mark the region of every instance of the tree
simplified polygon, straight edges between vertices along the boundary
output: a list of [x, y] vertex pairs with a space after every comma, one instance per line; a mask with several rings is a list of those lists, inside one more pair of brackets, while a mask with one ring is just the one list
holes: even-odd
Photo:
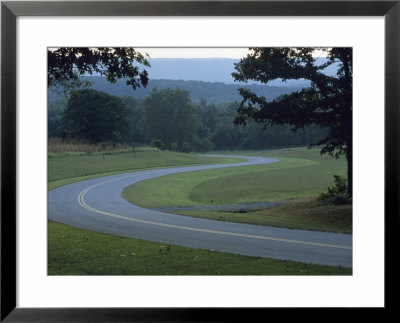
[[187, 153], [190, 152], [190, 144], [186, 141], [185, 140], [182, 144], [182, 151]]
[[[329, 129], [328, 133], [321, 141], [310, 143], [309, 147], [322, 146], [321, 155], [326, 153], [336, 158], [345, 154], [348, 167], [348, 196], [352, 197], [352, 75], [353, 65], [351, 48], [250, 48], [251, 53], [234, 65], [237, 72], [231, 73], [235, 80], [245, 82], [252, 80], [264, 83], [277, 79], [285, 81], [292, 79], [304, 79], [310, 81], [310, 86], [268, 102], [264, 97], [257, 95], [248, 89], [242, 88], [238, 90], [243, 98], [234, 123], [244, 125], [249, 119], [267, 126], [290, 124], [294, 132], [305, 127], [314, 125]], [[327, 68], [338, 65], [337, 72], [332, 75], [324, 72]], [[326, 59], [316, 58], [315, 53], [326, 56]]]
[[100, 145], [102, 149], [102, 154], [104, 160], [105, 153], [107, 149], [108, 145], [106, 142], [102, 142]]
[[196, 106], [197, 113], [201, 122], [201, 125], [205, 128], [211, 133], [216, 130], [217, 120], [216, 118], [217, 114], [217, 110], [215, 104], [212, 104], [208, 105], [206, 100], [205, 99], [201, 99], [199, 103]]
[[117, 79], [123, 78], [127, 78], [126, 83], [134, 89], [142, 85], [146, 87], [148, 80], [148, 74], [146, 70], [141, 70], [138, 66], [134, 65], [135, 62], [143, 66], [150, 67], [147, 54], [142, 54], [131, 48], [119, 48], [115, 47], [107, 48], [87, 48], [64, 47], [60, 48], [48, 48], [48, 87], [59, 87], [68, 89], [81, 87], [84, 82], [80, 80], [80, 76], [87, 75], [98, 74], [106, 77], [109, 82], [115, 83]]
[[152, 142], [152, 146], [156, 148], [157, 154], [158, 152], [164, 145], [162, 141], [158, 139], [153, 139]]
[[216, 149], [222, 149], [222, 150], [226, 149], [230, 150], [239, 149], [243, 139], [242, 133], [236, 128], [232, 126], [231, 127], [221, 126], [212, 134], [211, 139], [212, 142]]
[[64, 110], [67, 103], [65, 99], [59, 99], [48, 103], [48, 138], [51, 138], [60, 137], [60, 133], [61, 117], [63, 110]]
[[175, 151], [176, 152], [178, 148], [178, 144], [174, 142], [171, 144], [171, 149]]
[[150, 96], [143, 100], [142, 114], [142, 118], [141, 122], [143, 130], [148, 139], [155, 138], [162, 140], [166, 149], [171, 149], [172, 143], [176, 143], [181, 147], [184, 141], [190, 142], [196, 131], [194, 113], [194, 109], [188, 92], [180, 89], [172, 89], [168, 88], [161, 90], [153, 89]]
[[132, 143], [131, 144], [133, 152], [133, 156], [135, 157], [135, 152], [137, 147], [137, 143], [134, 142]]
[[107, 141], [126, 141], [130, 134], [129, 111], [127, 107], [120, 98], [101, 92], [89, 89], [85, 89], [72, 93], [66, 108], [63, 113], [62, 118], [62, 129], [63, 137], [67, 137], [81, 139], [85, 139], [93, 143], [97, 143]]
[[213, 144], [211, 142], [208, 138], [204, 138], [202, 139], [201, 140], [200, 145], [199, 149], [200, 148], [199, 152], [204, 153], [208, 152], [209, 151], [213, 148]]
[[144, 144], [145, 142], [145, 137], [140, 126], [140, 121], [142, 117], [140, 101], [139, 101], [132, 96], [131, 96], [126, 95], [121, 97], [122, 100], [124, 104], [126, 104], [129, 110], [129, 115], [131, 130], [131, 134], [130, 136], [132, 141], [133, 141], [140, 144]]

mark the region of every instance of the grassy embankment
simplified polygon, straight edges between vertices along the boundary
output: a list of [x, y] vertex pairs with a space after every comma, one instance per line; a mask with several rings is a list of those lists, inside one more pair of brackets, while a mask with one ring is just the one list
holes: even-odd
[[[199, 249], [193, 249], [104, 234], [81, 229], [58, 223], [49, 220], [48, 225], [48, 275], [55, 275], [348, 275], [352, 273], [351, 269], [305, 264], [293, 262], [243, 256]], [[158, 154], [151, 150], [138, 149], [134, 157], [133, 152], [121, 151], [109, 152], [105, 154], [94, 152], [89, 153], [75, 152], [49, 153], [48, 163], [49, 173], [49, 189], [77, 181], [99, 176], [149, 168], [217, 162], [216, 160], [192, 155], [169, 152], [162, 152]], [[218, 162], [232, 162], [231, 158]]]
[[201, 249], [195, 249], [116, 236], [89, 231], [50, 221], [49, 226], [49, 252], [48, 275], [188, 275], [352, 275], [352, 270], [348, 268], [313, 265], [295, 262], [245, 256]]
[[346, 160], [342, 159], [334, 159], [328, 156], [320, 156], [318, 149], [310, 150], [301, 149], [286, 149], [262, 152], [241, 152], [237, 154], [247, 154], [279, 158], [279, 162], [260, 166], [243, 167], [186, 173], [166, 176], [138, 183], [124, 189], [123, 196], [130, 202], [146, 207], [217, 205], [270, 201], [282, 203], [280, 207], [247, 211], [239, 210], [235, 212], [202, 210], [188, 211], [173, 211], [183, 215], [207, 218], [217, 220], [301, 229], [348, 233], [352, 233], [352, 205], [323, 205], [315, 202], [315, 198], [332, 184], [334, 173], [346, 177]]
[[214, 163], [227, 163], [240, 161], [240, 159], [228, 158], [219, 158], [202, 156], [166, 151], [157, 152], [151, 148], [141, 148], [134, 151], [131, 149], [108, 151], [104, 153], [95, 151], [87, 153], [85, 152], [49, 152], [48, 157], [48, 190], [78, 181], [96, 177], [132, 171], [136, 171], [144, 169], [191, 165]]

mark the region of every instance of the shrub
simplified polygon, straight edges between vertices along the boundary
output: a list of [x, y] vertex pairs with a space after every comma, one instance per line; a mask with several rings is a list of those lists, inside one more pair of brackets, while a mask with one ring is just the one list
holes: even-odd
[[105, 152], [105, 151], [110, 152], [129, 151], [130, 148], [129, 145], [122, 143], [104, 143], [94, 144], [90, 143], [86, 140], [71, 139], [51, 138], [48, 141], [48, 153], [63, 153], [80, 152], [84, 153]]
[[190, 144], [186, 141], [185, 140], [182, 144], [181, 150], [184, 152], [188, 153], [189, 151], [190, 153]]
[[351, 198], [348, 197], [347, 184], [347, 180], [344, 178], [338, 175], [334, 175], [334, 185], [330, 187], [328, 187], [328, 191], [324, 193], [321, 193], [319, 197], [317, 199], [318, 202], [325, 204], [342, 205], [347, 204], [351, 204]]
[[157, 151], [158, 154], [158, 150], [162, 149], [164, 146], [164, 145], [163, 141], [162, 141], [158, 139], [153, 139], [152, 142], [152, 147], [155, 147]]
[[174, 141], [171, 145], [171, 149], [175, 151], [177, 151], [178, 147], [178, 144], [175, 142]]

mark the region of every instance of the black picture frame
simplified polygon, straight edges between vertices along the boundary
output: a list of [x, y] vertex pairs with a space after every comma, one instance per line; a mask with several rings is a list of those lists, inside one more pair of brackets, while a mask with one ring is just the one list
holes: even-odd
[[2, 1], [1, 6], [1, 286], [1, 321], [10, 322], [85, 322], [89, 321], [104, 322], [133, 322], [151, 321], [155, 322], [220, 321], [237, 321], [239, 313], [254, 318], [264, 309], [192, 308], [68, 308], [53, 309], [49, 308], [17, 308], [16, 303], [17, 296], [16, 285], [16, 242], [17, 179], [16, 168], [17, 161], [16, 150], [16, 53], [16, 20], [18, 16], [383, 16], [385, 20], [385, 182], [385, 305], [383, 309], [374, 309], [380, 312], [396, 309], [396, 295], [390, 292], [396, 289], [399, 282], [396, 263], [400, 222], [399, 217], [399, 154], [400, 66], [400, 1], [300, 1], [260, 1], [94, 1]]

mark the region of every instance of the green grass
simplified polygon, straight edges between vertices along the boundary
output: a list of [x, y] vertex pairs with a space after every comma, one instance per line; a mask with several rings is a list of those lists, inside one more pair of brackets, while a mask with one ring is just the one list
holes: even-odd
[[48, 153], [48, 185], [50, 190], [60, 186], [69, 184], [78, 181], [106, 175], [109, 175], [131, 171], [136, 171], [144, 169], [189, 165], [238, 162], [241, 159], [208, 157], [198, 155], [167, 151], [161, 151], [157, 152], [150, 148], [141, 148], [136, 150], [135, 155], [131, 152], [111, 152], [104, 155], [101, 153]]
[[[352, 206], [325, 206], [314, 203], [304, 203], [295, 205], [285, 204], [291, 200], [308, 200], [313, 199], [326, 190], [328, 186], [332, 185], [334, 173], [346, 177], [346, 163], [344, 159], [334, 159], [328, 156], [320, 156], [318, 149], [310, 150], [303, 148], [277, 150], [262, 152], [255, 151], [234, 153], [238, 155], [254, 155], [279, 158], [279, 162], [260, 166], [240, 167], [178, 174], [165, 176], [141, 182], [128, 187], [123, 192], [123, 197], [132, 203], [145, 207], [233, 204], [266, 201], [285, 202], [284, 206], [277, 208], [253, 211], [245, 213], [217, 212], [205, 211], [186, 211], [174, 212], [184, 215], [208, 218], [218, 220], [302, 229], [351, 233], [352, 229], [351, 221], [352, 213]], [[219, 152], [223, 154], [228, 152]]]
[[[311, 160], [292, 158], [281, 158], [279, 162], [267, 165], [235, 167], [231, 168], [200, 171], [164, 176], [157, 178], [140, 182], [134, 185], [127, 187], [123, 192], [123, 196], [129, 201], [144, 207], [167, 206], [202, 205], [213, 204], [222, 204], [250, 202], [265, 200], [265, 179], [259, 177], [265, 177], [275, 170], [287, 170], [293, 167], [295, 173], [299, 167], [309, 166], [317, 163]], [[299, 187], [303, 186], [298, 181]]]
[[173, 212], [175, 213], [188, 216], [205, 218], [222, 221], [281, 227], [292, 229], [299, 229], [319, 231], [324, 231], [352, 234], [352, 205], [323, 205], [312, 202], [295, 202], [286, 204], [282, 206], [272, 208], [248, 211], [244, 213], [216, 211], [204, 211], [202, 210]]
[[245, 256], [200, 249], [195, 249], [129, 238], [94, 232], [69, 226], [55, 222], [48, 221], [48, 275], [55, 275], [352, 275], [352, 269], [339, 267], [324, 266], [287, 261]]

